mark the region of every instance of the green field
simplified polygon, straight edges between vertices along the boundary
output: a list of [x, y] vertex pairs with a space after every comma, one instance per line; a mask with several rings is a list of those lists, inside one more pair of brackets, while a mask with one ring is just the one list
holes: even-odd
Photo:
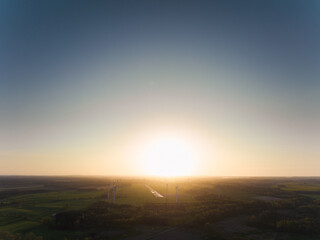
[[280, 184], [276, 184], [274, 187], [278, 188], [284, 191], [293, 192], [300, 194], [304, 196], [309, 197], [315, 199], [320, 199], [320, 183], [310, 182], [284, 182]]
[[[73, 210], [85, 208], [101, 197], [104, 193], [101, 191], [64, 191], [62, 192], [53, 192], [33, 194], [28, 194], [11, 197], [4, 199], [10, 207], [2, 207], [0, 210], [0, 223], [2, 231], [19, 232], [27, 232], [32, 231], [41, 235], [44, 233], [52, 232], [46, 235], [51, 235], [53, 240], [57, 233], [51, 234], [55, 232], [44, 226], [44, 223], [52, 221], [52, 215], [57, 212], [65, 210]], [[61, 234], [65, 236], [65, 233]]]
[[283, 182], [285, 183], [278, 184], [275, 186], [281, 188], [282, 190], [291, 191], [302, 191], [315, 192], [320, 191], [320, 184], [318, 183], [311, 183], [303, 182], [305, 183], [287, 182]]
[[[2, 199], [6, 204], [0, 210], [0, 220], [1, 230], [15, 232], [26, 232], [31, 231], [40, 232], [44, 231], [43, 227], [43, 223], [52, 221], [52, 217], [55, 213], [67, 210], [78, 210], [86, 208], [96, 201], [102, 200], [112, 202], [113, 200], [112, 192], [110, 189], [110, 200], [107, 199], [107, 190], [98, 190], [90, 189], [86, 190], [80, 189], [75, 190], [46, 192], [42, 193], [23, 194]], [[194, 197], [193, 190], [205, 187], [200, 183], [195, 184], [188, 182], [169, 182], [168, 193], [168, 200], [165, 198], [155, 198], [151, 192], [146, 187], [144, 181], [123, 186], [120, 184], [116, 193], [116, 204], [130, 204], [140, 206], [146, 203], [176, 203], [176, 186], [178, 186], [178, 201], [184, 203], [196, 202], [197, 201]], [[250, 197], [251, 195], [242, 191], [225, 189], [222, 194], [226, 196], [238, 197], [240, 199], [244, 199]], [[166, 195], [166, 182], [162, 181], [150, 181], [149, 185], [154, 189], [164, 196]], [[212, 191], [216, 186], [206, 186], [204, 191]]]
[[[125, 204], [143, 209], [146, 204], [166, 204], [176, 205], [176, 186], [178, 186], [178, 203], [186, 206], [185, 213], [174, 213], [175, 220], [171, 224], [191, 223], [195, 219], [199, 219], [205, 223], [212, 221], [217, 221], [222, 213], [226, 216], [241, 213], [233, 212], [227, 209], [238, 209], [237, 205], [242, 206], [256, 202], [261, 202], [254, 198], [258, 196], [281, 199], [285, 200], [282, 208], [286, 208], [287, 201], [301, 197], [306, 197], [304, 201], [307, 207], [315, 200], [320, 199], [320, 183], [313, 180], [293, 180], [289, 181], [285, 179], [213, 179], [174, 179], [168, 180], [162, 179], [158, 180], [148, 179], [121, 179], [117, 181], [116, 204], [120, 205]], [[80, 239], [90, 233], [89, 229], [67, 230], [59, 230], [54, 227], [56, 213], [76, 211], [85, 211], [97, 202], [113, 203], [113, 195], [110, 189], [110, 199], [107, 198], [107, 183], [115, 184], [114, 180], [105, 178], [72, 178], [60, 179], [33, 179], [25, 183], [15, 179], [10, 185], [6, 179], [5, 186], [1, 186], [0, 197], [0, 231], [7, 231], [13, 233], [25, 233], [32, 232], [48, 240], [59, 239]], [[166, 197], [166, 186], [168, 182], [168, 198], [156, 198], [145, 185], [145, 183], [162, 195]], [[157, 211], [166, 216], [171, 212], [162, 211], [160, 207]], [[220, 184], [221, 200], [218, 196], [218, 185]], [[265, 209], [264, 203], [260, 203], [262, 210]], [[151, 209], [146, 208], [146, 213], [150, 212]], [[153, 228], [158, 229], [155, 225]]]

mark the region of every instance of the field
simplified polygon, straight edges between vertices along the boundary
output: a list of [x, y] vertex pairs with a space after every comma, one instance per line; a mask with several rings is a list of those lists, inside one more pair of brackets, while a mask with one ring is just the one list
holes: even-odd
[[[46, 239], [83, 239], [87, 237], [94, 239], [180, 239], [211, 239], [270, 239], [319, 239], [320, 235], [317, 231], [319, 222], [320, 188], [320, 179], [314, 178], [181, 178], [172, 179], [83, 177], [6, 177], [2, 176], [0, 180], [0, 231], [12, 234], [26, 234], [31, 232]], [[146, 186], [146, 184], [164, 197], [155, 197]], [[115, 204], [113, 204], [113, 194], [111, 189], [113, 185], [117, 185]], [[290, 224], [299, 226], [300, 231], [295, 231]], [[178, 203], [176, 203], [176, 186], [178, 186]], [[310, 228], [311, 234], [306, 234], [305, 230]], [[108, 184], [111, 185], [108, 200]], [[168, 183], [168, 198], [165, 197]], [[284, 219], [290, 219], [291, 223], [286, 223]], [[98, 224], [94, 225], [95, 220]]]
[[320, 187], [319, 183], [311, 181], [312, 182], [302, 181], [294, 181], [292, 182], [286, 182], [279, 184], [276, 185], [276, 187], [283, 189], [281, 190], [300, 192], [318, 192], [320, 191]]

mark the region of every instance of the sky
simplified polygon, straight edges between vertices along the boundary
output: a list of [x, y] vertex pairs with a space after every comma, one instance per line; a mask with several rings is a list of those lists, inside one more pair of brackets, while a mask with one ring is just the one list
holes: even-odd
[[215, 176], [320, 176], [320, 2], [315, 0], [300, 0], [184, 1], [180, 0], [162, 1], [135, 1], [127, 0], [105, 1], [14, 1], [2, 0], [0, 4], [0, 174], [21, 175], [130, 175], [148, 174], [139, 158], [151, 141], [157, 141], [158, 135], [175, 136], [195, 152], [192, 175]]

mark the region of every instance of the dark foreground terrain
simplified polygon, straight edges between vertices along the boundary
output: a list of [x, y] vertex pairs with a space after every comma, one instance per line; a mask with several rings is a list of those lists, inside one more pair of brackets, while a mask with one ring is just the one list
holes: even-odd
[[[320, 178], [186, 178], [168, 179], [85, 177], [33, 177], [1, 176], [0, 181], [0, 239], [20, 240], [83, 239], [130, 239], [134, 240], [143, 239], [220, 239], [247, 240], [296, 239], [320, 239]], [[155, 190], [161, 197], [156, 197], [149, 189]], [[114, 203], [113, 186], [117, 186]], [[176, 186], [178, 186], [178, 202], [176, 202]], [[166, 187], [168, 183], [168, 195], [166, 195]]]

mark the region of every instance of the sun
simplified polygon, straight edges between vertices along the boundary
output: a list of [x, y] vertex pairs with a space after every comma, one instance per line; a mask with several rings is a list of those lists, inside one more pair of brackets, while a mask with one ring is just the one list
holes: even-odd
[[170, 177], [177, 176], [188, 176], [194, 174], [194, 170], [196, 163], [196, 154], [194, 148], [190, 142], [183, 138], [171, 134], [169, 135], [161, 135], [149, 140], [142, 151], [141, 156], [142, 167], [147, 175], [158, 176]]

